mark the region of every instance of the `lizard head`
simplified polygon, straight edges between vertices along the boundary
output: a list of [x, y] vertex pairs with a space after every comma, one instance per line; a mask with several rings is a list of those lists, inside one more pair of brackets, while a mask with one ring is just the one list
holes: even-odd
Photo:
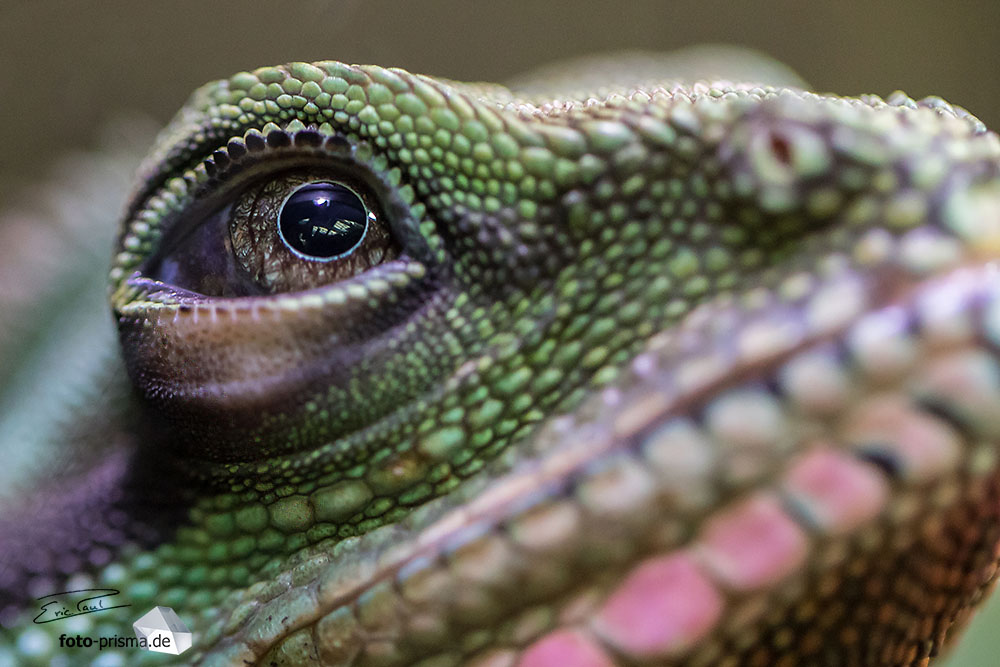
[[[128, 210], [112, 275], [113, 301], [131, 377], [185, 456], [216, 461], [252, 461], [305, 452], [367, 432], [351, 449], [368, 455], [388, 442], [398, 453], [416, 448], [421, 435], [386, 425], [435, 421], [448, 412], [463, 440], [493, 441], [496, 423], [522, 435], [551, 410], [574, 402], [570, 395], [606, 384], [651, 334], [676, 324], [700, 304], [743, 294], [749, 284], [772, 293], [813, 291], [833, 271], [871, 277], [863, 292], [885, 291], [893, 275], [959, 263], [969, 248], [996, 244], [989, 203], [977, 209], [967, 197], [993, 201], [996, 142], [975, 119], [937, 99], [918, 104], [907, 98], [845, 100], [771, 87], [720, 83], [635, 89], [600, 100], [519, 100], [503, 89], [484, 89], [378, 68], [326, 63], [262, 69], [203, 87], [162, 136]], [[330, 238], [345, 215], [355, 228], [324, 251], [309, 247]], [[913, 257], [932, 247], [938, 257]]]
[[[503, 619], [520, 619], [504, 650], [660, 658], [736, 647], [737, 615], [755, 628], [746, 656], [806, 655], [824, 648], [821, 627], [840, 627], [858, 651], [937, 651], [990, 576], [997, 494], [995, 444], [1000, 386], [992, 341], [1000, 305], [994, 268], [1000, 236], [1000, 145], [976, 119], [938, 99], [844, 99], [758, 84], [668, 82], [552, 99], [413, 75], [401, 70], [320, 62], [246, 71], [201, 89], [162, 134], [144, 168], [123, 222], [111, 276], [112, 303], [129, 372], [149, 419], [149, 447], [213, 495], [196, 508], [199, 519], [243, 516], [216, 538], [233, 546], [250, 533], [274, 555], [252, 572], [307, 572], [282, 584], [306, 604], [247, 592], [219, 612], [229, 655], [272, 657], [314, 651], [333, 662], [378, 654], [373, 627], [406, 663]], [[836, 589], [886, 588], [887, 567], [913, 574], [971, 567], [955, 590], [922, 607], [897, 590], [887, 597], [928, 610], [896, 633], [893, 613], [863, 629], [851, 617], [875, 617], [881, 594], [858, 595], [828, 613], [814, 608]], [[973, 527], [936, 561], [930, 545], [956, 515], [971, 515]], [[668, 621], [640, 632], [635, 610], [655, 609]], [[800, 643], [776, 638], [787, 618], [801, 619]], [[418, 610], [399, 621], [379, 595]], [[731, 547], [739, 537], [764, 556], [741, 559]], [[436, 619], [423, 644], [417, 627], [422, 612]], [[699, 602], [686, 610], [661, 602], [689, 594]], [[275, 627], [226, 619], [286, 618]], [[508, 590], [531, 582], [530, 604]]]

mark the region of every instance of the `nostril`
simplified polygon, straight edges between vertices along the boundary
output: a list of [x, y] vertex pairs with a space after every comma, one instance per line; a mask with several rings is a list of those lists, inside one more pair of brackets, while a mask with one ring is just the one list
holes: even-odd
[[771, 133], [769, 143], [771, 150], [776, 161], [787, 167], [792, 166], [792, 149], [786, 137], [776, 133]]

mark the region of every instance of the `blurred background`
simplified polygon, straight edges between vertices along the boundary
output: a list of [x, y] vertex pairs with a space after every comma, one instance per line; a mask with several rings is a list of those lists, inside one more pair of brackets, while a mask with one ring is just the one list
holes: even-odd
[[379, 0], [306, 0], [274, 3], [183, 0], [160, 2], [27, 1], [9, 0], [0, 5], [0, 202], [20, 182], [36, 179], [51, 159], [68, 148], [90, 145], [96, 128], [124, 109], [144, 112], [163, 122], [182, 104], [193, 87], [240, 70], [295, 60], [334, 59], [391, 66], [462, 80], [502, 80], [554, 59], [595, 52], [626, 49], [668, 50], [705, 41], [738, 44], [762, 50], [796, 69], [816, 90], [843, 94], [876, 93], [884, 96], [899, 88], [918, 98], [933, 93], [969, 109], [992, 127], [1000, 126], [1000, 78], [997, 74], [1000, 4], [996, 0], [820, 3], [785, 0], [734, 3], [729, 0], [534, 1], [480, 2], [465, 0], [402, 2]]
[[[992, 127], [1000, 127], [1000, 78], [997, 74], [1000, 4], [996, 0], [820, 3], [783, 0], [750, 3], [721, 0], [540, 2], [536, 0], [411, 2], [308, 0], [270, 3], [185, 0], [162, 2], [6, 1], [0, 11], [0, 210], [48, 173], [51, 163], [64, 154], [96, 145], [101, 131], [127, 111], [146, 115], [161, 123], [169, 118], [198, 84], [244, 69], [294, 60], [334, 59], [391, 66], [463, 80], [502, 80], [552, 60], [591, 53], [626, 49], [667, 50], [705, 42], [744, 45], [767, 53], [796, 69], [817, 91], [845, 94], [874, 93], [884, 96], [899, 88], [916, 97], [935, 94], [969, 109]], [[1000, 665], [1000, 605], [992, 614], [978, 617], [979, 636], [973, 636], [949, 667]]]

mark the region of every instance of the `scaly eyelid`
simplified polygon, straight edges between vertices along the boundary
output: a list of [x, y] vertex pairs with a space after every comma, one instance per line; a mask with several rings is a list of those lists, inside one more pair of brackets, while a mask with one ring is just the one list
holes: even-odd
[[372, 170], [370, 148], [363, 149], [338, 135], [326, 135], [310, 128], [290, 134], [283, 131], [272, 131], [266, 137], [252, 127], [241, 136], [233, 136], [225, 143], [207, 147], [173, 167], [173, 172], [161, 172], [136, 191], [125, 215], [110, 276], [113, 291], [119, 290], [126, 279], [137, 271], [143, 272], [156, 263], [173, 238], [182, 238], [193, 221], [211, 214], [225, 203], [226, 199], [255, 178], [292, 167], [313, 165], [341, 170], [346, 174], [358, 172], [362, 177], [388, 186], [388, 182]]
[[[255, 130], [248, 130], [243, 138], [233, 138], [220, 148], [207, 150], [188, 164], [197, 164], [181, 175], [166, 179], [131, 206], [123, 228], [111, 274], [113, 304], [117, 313], [127, 311], [129, 302], [143, 300], [142, 290], [128, 283], [133, 276], [146, 277], [182, 245], [201, 222], [217, 215], [255, 181], [264, 180], [284, 171], [306, 169], [323, 170], [329, 178], [347, 183], [362, 195], [368, 208], [375, 211], [398, 246], [398, 256], [409, 256], [434, 275], [441, 273], [435, 267], [446, 261], [446, 250], [427, 237], [420, 223], [424, 220], [423, 205], [399, 168], [388, 164], [381, 153], [366, 142], [350, 142], [339, 136], [327, 136], [309, 128], [293, 133], [274, 131], [263, 140]], [[266, 291], [244, 285], [241, 294], [266, 298]], [[275, 133], [288, 139], [283, 143], [269, 141]]]

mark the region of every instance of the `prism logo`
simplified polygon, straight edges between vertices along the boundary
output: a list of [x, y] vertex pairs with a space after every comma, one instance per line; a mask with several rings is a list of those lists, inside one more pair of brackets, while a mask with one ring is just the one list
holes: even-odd
[[187, 627], [170, 607], [156, 606], [132, 624], [141, 649], [178, 655], [192, 647], [192, 634]]

